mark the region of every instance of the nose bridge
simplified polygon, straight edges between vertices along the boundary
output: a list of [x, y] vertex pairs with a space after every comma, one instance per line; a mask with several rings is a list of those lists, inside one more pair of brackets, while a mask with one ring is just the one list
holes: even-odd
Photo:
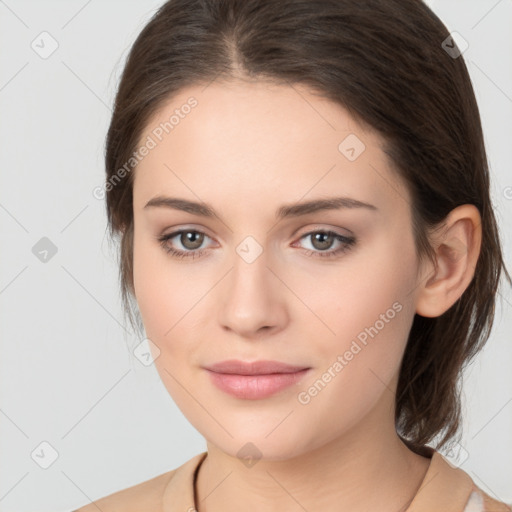
[[235, 249], [236, 254], [233, 259], [233, 269], [231, 279], [231, 288], [230, 293], [236, 297], [238, 304], [242, 304], [244, 300], [256, 301], [262, 300], [265, 295], [270, 300], [268, 286], [270, 285], [267, 274], [271, 271], [266, 267], [269, 263], [269, 252], [252, 236], [246, 236]]
[[282, 297], [272, 272], [267, 266], [270, 266], [271, 255], [253, 236], [246, 236], [235, 249], [236, 253], [233, 259], [233, 267], [227, 280], [227, 285], [223, 288], [222, 309], [220, 313], [220, 321], [224, 326], [245, 336], [254, 333], [264, 326], [268, 328], [277, 326], [283, 319], [284, 306], [282, 302]]
[[258, 243], [253, 239], [250, 241], [245, 241], [239, 244], [236, 249], [236, 254], [233, 259], [233, 270], [232, 274], [233, 286], [240, 287], [243, 289], [248, 288], [247, 292], [257, 292], [268, 283], [266, 275], [269, 271], [267, 267], [269, 258], [269, 253]]

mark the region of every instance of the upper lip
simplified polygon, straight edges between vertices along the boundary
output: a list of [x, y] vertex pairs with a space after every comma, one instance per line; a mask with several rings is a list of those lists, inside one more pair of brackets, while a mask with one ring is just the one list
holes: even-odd
[[262, 360], [251, 362], [246, 362], [239, 360], [226, 360], [204, 367], [208, 370], [219, 373], [245, 375], [260, 375], [278, 373], [294, 373], [301, 370], [307, 369], [309, 367], [292, 365], [277, 361], [267, 360]]

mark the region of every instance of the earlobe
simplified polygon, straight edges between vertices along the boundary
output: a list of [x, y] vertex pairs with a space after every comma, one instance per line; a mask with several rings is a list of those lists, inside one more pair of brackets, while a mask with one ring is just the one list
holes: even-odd
[[435, 250], [436, 266], [430, 265], [427, 273], [423, 278], [418, 288], [419, 290], [416, 303], [416, 312], [420, 315], [426, 317], [436, 317], [441, 315], [446, 311], [461, 297], [473, 278], [481, 246], [481, 216], [475, 205], [465, 204], [452, 210], [436, 233], [440, 233], [431, 242]]

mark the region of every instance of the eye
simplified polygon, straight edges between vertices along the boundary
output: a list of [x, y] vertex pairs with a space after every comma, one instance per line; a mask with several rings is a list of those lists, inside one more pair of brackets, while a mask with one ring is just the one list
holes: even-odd
[[[200, 257], [208, 251], [205, 250], [198, 250], [203, 244], [206, 238], [211, 238], [202, 231], [191, 229], [183, 229], [165, 235], [159, 236], [157, 238], [164, 250], [169, 254], [177, 258]], [[333, 231], [327, 230], [312, 231], [301, 236], [300, 240], [310, 238], [312, 242], [312, 246], [314, 250], [306, 249], [306, 254], [311, 257], [334, 257], [347, 251], [355, 244], [356, 240], [354, 237], [347, 237]], [[184, 250], [174, 248], [176, 243], [180, 243]], [[328, 250], [332, 245], [338, 243], [337, 249]], [[173, 239], [177, 239], [175, 242], [171, 243]]]
[[[203, 243], [205, 238], [211, 238], [203, 232], [193, 229], [185, 229], [157, 237], [158, 240], [166, 252], [177, 258], [182, 258], [191, 257], [193, 258], [201, 256], [205, 251], [197, 250]], [[176, 237], [178, 241], [186, 250], [175, 249], [169, 242]]]
[[[327, 230], [318, 230], [316, 231], [312, 231], [303, 235], [300, 240], [309, 238], [311, 240], [311, 244], [314, 250], [306, 250], [306, 255], [314, 257], [335, 257], [347, 251], [355, 244], [356, 240], [354, 237], [347, 237], [333, 231]], [[338, 245], [337, 249], [327, 250], [336, 242]]]

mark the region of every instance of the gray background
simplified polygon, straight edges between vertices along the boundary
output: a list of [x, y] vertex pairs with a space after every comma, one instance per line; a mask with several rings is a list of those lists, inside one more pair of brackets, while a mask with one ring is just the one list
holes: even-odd
[[[203, 438], [185, 419], [164, 388], [154, 367], [142, 365], [128, 349], [139, 342], [124, 323], [117, 283], [116, 251], [108, 244], [104, 203], [93, 197], [92, 190], [103, 182], [103, 147], [115, 90], [129, 46], [162, 1], [0, 1], [0, 143], [0, 219], [1, 233], [0, 304], [1, 310], [0, 511], [66, 511], [173, 469], [207, 447]], [[450, 30], [459, 32], [470, 45], [464, 53], [480, 105], [492, 174], [492, 193], [503, 238], [505, 255], [511, 268], [512, 219], [512, 1], [437, 1], [428, 2]], [[509, 288], [502, 287], [491, 340], [464, 376], [464, 437], [457, 453], [446, 454], [492, 496], [512, 503], [512, 295]], [[43, 263], [36, 255], [46, 236], [58, 250]], [[59, 44], [53, 54], [44, 59], [30, 46], [39, 44], [38, 52], [50, 51], [53, 39]], [[51, 462], [52, 448], [59, 456], [46, 470], [40, 466]], [[45, 30], [52, 36], [39, 36]]]

